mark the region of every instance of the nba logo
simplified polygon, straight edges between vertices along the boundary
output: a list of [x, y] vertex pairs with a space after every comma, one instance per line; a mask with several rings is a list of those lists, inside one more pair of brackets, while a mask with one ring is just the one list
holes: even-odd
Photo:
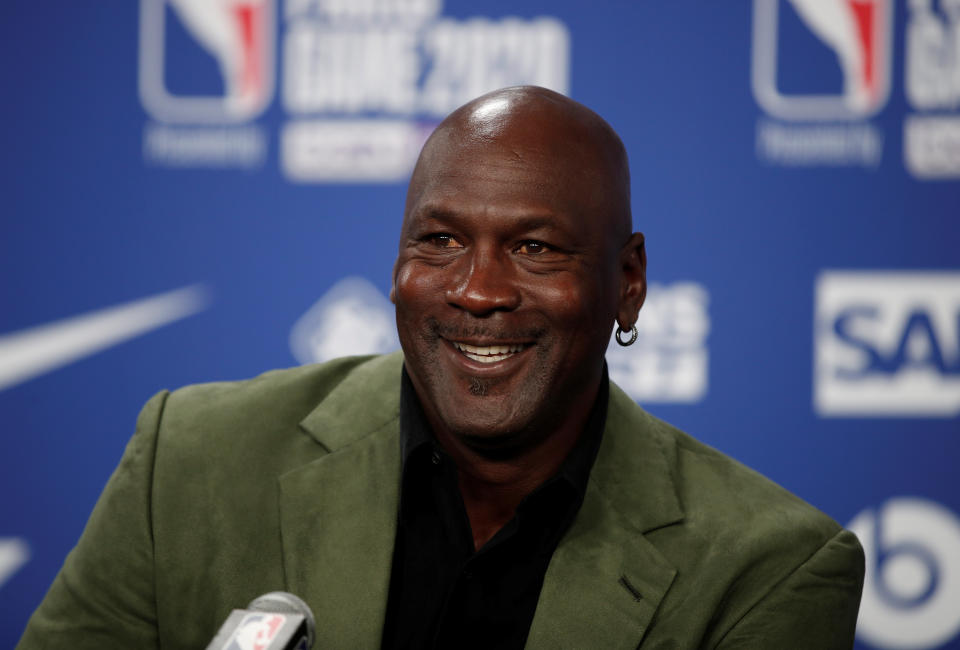
[[273, 53], [275, 0], [141, 0], [140, 45], [140, 95], [144, 108], [157, 120], [170, 123], [223, 124], [249, 121], [262, 113], [272, 99], [274, 67]]
[[891, 33], [893, 0], [754, 0], [752, 86], [757, 103], [769, 114], [786, 120], [838, 120], [861, 119], [874, 114], [886, 103], [890, 87]]
[[287, 619], [284, 615], [263, 613], [248, 613], [244, 617], [230, 638], [225, 650], [266, 650], [277, 637]]

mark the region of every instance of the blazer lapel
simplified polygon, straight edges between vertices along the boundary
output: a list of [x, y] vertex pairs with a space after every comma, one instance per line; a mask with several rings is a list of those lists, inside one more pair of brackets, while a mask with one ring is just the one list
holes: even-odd
[[659, 605], [676, 575], [676, 570], [643, 534], [681, 521], [684, 515], [671, 476], [670, 450], [662, 449], [650, 418], [612, 383], [604, 437], [580, 512], [551, 559], [527, 642], [527, 648], [637, 648], [645, 634]]
[[399, 482], [401, 461], [398, 434], [400, 356], [395, 354], [366, 364], [337, 386], [301, 424], [302, 428], [331, 452], [280, 477], [280, 517], [285, 577], [289, 589], [311, 604], [317, 621], [317, 648], [379, 647], [387, 602], [399, 496]]
[[[387, 602], [400, 487], [399, 398], [401, 356], [397, 353], [364, 364], [334, 388], [300, 426], [330, 453], [280, 477], [280, 514], [284, 569], [288, 589], [310, 603], [317, 620], [317, 648], [379, 647]], [[528, 648], [637, 648], [677, 572], [643, 534], [682, 520], [683, 514], [671, 477], [671, 450], [661, 448], [652, 420], [612, 383], [606, 429], [580, 512], [551, 559], [528, 638]]]

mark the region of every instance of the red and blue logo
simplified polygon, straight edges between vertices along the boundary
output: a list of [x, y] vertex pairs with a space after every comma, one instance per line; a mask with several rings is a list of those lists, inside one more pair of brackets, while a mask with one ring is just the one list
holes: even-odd
[[245, 616], [231, 638], [226, 650], [265, 650], [276, 637], [286, 621], [286, 617], [282, 615], [269, 613], [257, 614], [250, 613]]
[[768, 114], [785, 120], [845, 120], [866, 118], [880, 110], [888, 99], [890, 86], [892, 14], [893, 0], [754, 0], [752, 84], [756, 101]]
[[168, 123], [207, 124], [224, 124], [246, 122], [258, 116], [270, 103], [274, 90], [275, 0], [141, 0], [140, 95], [145, 109], [157, 120]]

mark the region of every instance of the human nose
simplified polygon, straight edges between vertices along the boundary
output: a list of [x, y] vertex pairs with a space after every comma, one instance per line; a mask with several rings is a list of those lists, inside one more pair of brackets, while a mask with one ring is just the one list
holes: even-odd
[[504, 259], [504, 254], [496, 251], [488, 250], [477, 250], [462, 259], [462, 270], [446, 292], [446, 299], [449, 304], [467, 311], [476, 316], [481, 316], [496, 311], [509, 311], [517, 308], [520, 303], [520, 293], [515, 281], [514, 272], [508, 260]]

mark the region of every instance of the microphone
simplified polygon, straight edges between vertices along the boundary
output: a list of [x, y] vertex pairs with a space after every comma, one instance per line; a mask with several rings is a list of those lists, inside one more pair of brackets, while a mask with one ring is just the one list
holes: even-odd
[[315, 619], [308, 605], [294, 594], [277, 591], [265, 594], [253, 599], [246, 610], [234, 609], [205, 650], [311, 650], [315, 637]]

